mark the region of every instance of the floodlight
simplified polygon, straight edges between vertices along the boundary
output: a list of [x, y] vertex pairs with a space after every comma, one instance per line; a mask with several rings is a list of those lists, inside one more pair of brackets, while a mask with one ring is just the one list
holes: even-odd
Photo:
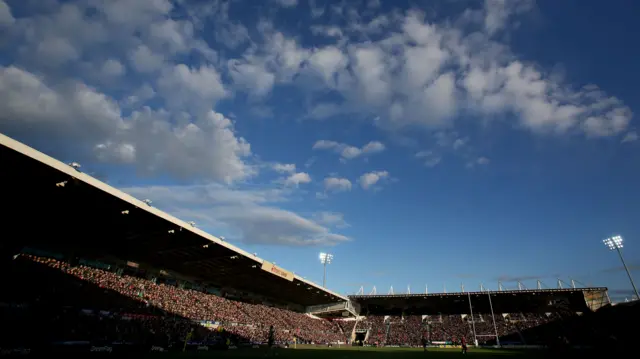
[[627, 274], [631, 283], [633, 289], [637, 300], [640, 300], [640, 297], [630, 272], [623, 258], [621, 249], [623, 248], [623, 239], [620, 235], [616, 235], [605, 239], [604, 238], [603, 243], [611, 250], [615, 250], [618, 252], [620, 259]]
[[333, 257], [333, 255], [328, 253], [322, 252], [319, 255], [320, 262], [322, 263], [324, 268], [323, 281], [323, 287], [327, 288], [326, 287], [326, 268], [327, 264], [331, 264]]
[[623, 248], [623, 238], [619, 235], [617, 235], [604, 239], [603, 242], [610, 250], [618, 249], [619, 248]]
[[325, 253], [323, 252], [319, 254], [319, 258], [322, 264], [330, 264], [333, 258], [333, 255], [331, 254]]

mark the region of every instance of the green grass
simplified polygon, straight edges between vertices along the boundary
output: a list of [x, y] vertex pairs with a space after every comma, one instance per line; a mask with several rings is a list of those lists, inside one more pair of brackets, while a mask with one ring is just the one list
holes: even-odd
[[[477, 358], [518, 358], [529, 359], [546, 357], [544, 352], [538, 351], [511, 350], [501, 349], [475, 349], [471, 348], [466, 356], [462, 355], [460, 349], [431, 349], [425, 354], [422, 349], [404, 348], [387, 348], [353, 347], [329, 348], [323, 347], [299, 346], [295, 349], [277, 349], [275, 358], [280, 359], [296, 358], [303, 359], [374, 359], [396, 358], [401, 359], [426, 358], [433, 359], [464, 358], [468, 357]], [[195, 357], [202, 358], [265, 358], [266, 349], [238, 349], [236, 350], [220, 351], [155, 354], [154, 357], [179, 358]]]

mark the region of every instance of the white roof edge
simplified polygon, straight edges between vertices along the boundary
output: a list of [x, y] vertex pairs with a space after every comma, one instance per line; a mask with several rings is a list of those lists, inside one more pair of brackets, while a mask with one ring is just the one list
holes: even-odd
[[[189, 224], [189, 223], [151, 206], [140, 200], [95, 178], [77, 170], [69, 165], [30, 147], [5, 135], [0, 132], [0, 144], [38, 161], [48, 166], [56, 169], [103, 191], [124, 201], [138, 208], [146, 211], [170, 222], [206, 239], [262, 264], [265, 260], [241, 249]], [[295, 274], [294, 275], [295, 279], [317, 288], [342, 299], [348, 301], [346, 297], [326, 289]]]
[[295, 278], [296, 279], [304, 283], [315, 287], [334, 296], [338, 297], [346, 301], [349, 301], [349, 298], [345, 296], [339, 294], [325, 288], [317, 284], [299, 276], [299, 275], [294, 274]]

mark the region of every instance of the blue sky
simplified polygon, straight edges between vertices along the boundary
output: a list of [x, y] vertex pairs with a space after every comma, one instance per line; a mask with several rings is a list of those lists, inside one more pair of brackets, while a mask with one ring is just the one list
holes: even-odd
[[328, 250], [336, 256], [327, 273], [329, 288], [351, 294], [360, 288], [402, 291], [436, 291], [497, 286], [498, 279], [512, 289], [519, 278], [530, 288], [538, 277], [551, 288], [558, 277], [611, 288], [613, 297], [623, 298], [630, 289], [615, 253], [608, 253], [600, 240], [617, 232], [627, 238], [625, 253], [631, 268], [639, 268], [640, 157], [637, 119], [640, 50], [629, 42], [640, 34], [636, 20], [640, 5], [627, 1], [429, 1], [211, 1], [125, 0], [112, 1], [0, 0], [0, 131], [64, 161], [80, 161], [83, 170], [158, 207], [317, 282], [323, 281], [317, 253]]

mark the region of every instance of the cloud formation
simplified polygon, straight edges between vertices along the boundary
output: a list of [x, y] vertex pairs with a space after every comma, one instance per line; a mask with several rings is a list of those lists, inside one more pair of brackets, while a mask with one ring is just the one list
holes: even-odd
[[333, 141], [325, 140], [318, 140], [313, 146], [313, 150], [330, 150], [340, 155], [342, 160], [348, 160], [363, 156], [381, 152], [385, 150], [385, 146], [383, 143], [376, 141], [372, 141], [359, 148], [357, 147]]
[[[533, 7], [533, 1], [521, 0], [508, 1], [490, 0], [445, 19], [428, 18], [416, 9], [383, 10], [378, 0], [365, 3], [337, 2], [323, 6], [311, 2], [308, 13], [295, 13], [310, 25], [308, 33], [292, 27], [285, 17], [302, 8], [297, 0], [282, 0], [256, 3], [236, 19], [239, 3], [222, 1], [192, 2], [178, 0], [46, 1], [0, 2], [0, 48], [6, 56], [0, 69], [0, 131], [11, 135], [56, 140], [70, 154], [86, 154], [91, 160], [121, 166], [141, 174], [214, 184], [169, 189], [185, 197], [214, 188], [217, 196], [245, 196], [255, 200], [203, 208], [203, 221], [232, 227], [243, 240], [265, 243], [336, 243], [346, 240], [315, 221], [275, 207], [272, 200], [233, 186], [259, 176], [268, 162], [290, 191], [312, 180], [310, 173], [297, 171], [296, 165], [259, 160], [245, 134], [237, 133], [244, 118], [232, 116], [228, 109], [237, 102], [266, 117], [332, 119], [390, 130], [461, 130], [470, 120], [500, 121], [539, 135], [579, 135], [589, 138], [620, 136], [620, 142], [636, 142], [638, 135], [630, 129], [631, 109], [595, 84], [576, 86], [551, 76], [544, 69], [514, 54], [498, 35], [515, 27], [517, 19]], [[322, 139], [313, 148], [335, 152], [345, 161], [385, 151], [385, 144], [375, 141], [359, 146]], [[326, 193], [352, 190], [351, 180], [331, 176], [322, 182]], [[385, 171], [366, 173], [357, 180], [362, 189], [372, 189], [390, 175]], [[165, 206], [195, 218], [192, 205], [176, 206], [186, 200], [178, 198]], [[442, 157], [436, 151], [418, 156], [427, 166], [436, 166]], [[128, 189], [137, 193], [172, 195], [159, 187]], [[468, 144], [463, 132], [449, 146], [462, 151]], [[471, 166], [489, 165], [489, 159], [476, 154], [469, 159]], [[9, 7], [19, 3], [20, 12]]]
[[299, 186], [300, 184], [304, 184], [309, 183], [312, 181], [310, 176], [308, 173], [302, 172], [297, 172], [299, 173], [294, 173], [289, 176], [285, 179], [284, 180], [284, 184], [288, 186]]
[[358, 181], [362, 188], [366, 190], [371, 189], [382, 180], [389, 178], [389, 173], [386, 171], [372, 171], [374, 172], [365, 173], [359, 177]]
[[329, 177], [324, 179], [324, 185], [325, 191], [334, 192], [350, 191], [352, 187], [351, 181], [345, 178], [333, 177]]
[[424, 162], [425, 166], [430, 167], [435, 167], [441, 162], [442, 158], [441, 156], [437, 154], [432, 151], [421, 151], [417, 153], [414, 156]]
[[[273, 15], [262, 16], [254, 23], [235, 20], [229, 8], [242, 5], [217, 1], [202, 3], [162, 0], [117, 0], [105, 2], [82, 0], [71, 3], [51, 0], [46, 7], [16, 18], [6, 1], [0, 1], [0, 26], [10, 29], [3, 32], [2, 51], [10, 55], [9, 64], [0, 68], [0, 128], [10, 134], [27, 123], [34, 132], [51, 134], [89, 150], [96, 160], [130, 164], [147, 173], [159, 173], [182, 177], [196, 176], [231, 183], [257, 174], [250, 144], [236, 132], [234, 123], [217, 110], [217, 104], [246, 93], [259, 111], [269, 115], [269, 104], [278, 104], [278, 97], [269, 96], [278, 89], [296, 90], [307, 105], [303, 117], [326, 118], [340, 116], [367, 121], [384, 129], [415, 128], [431, 129], [456, 126], [460, 117], [515, 121], [520, 128], [542, 134], [582, 134], [589, 138], [624, 135], [623, 143], [633, 141], [635, 132], [627, 132], [633, 112], [616, 97], [608, 95], [595, 84], [577, 87], [553, 77], [539, 67], [516, 56], [496, 35], [512, 28], [518, 18], [534, 7], [533, 0], [485, 0], [483, 7], [472, 7], [449, 20], [427, 19], [423, 13], [409, 8], [380, 13], [380, 7], [336, 2], [325, 8], [310, 4], [310, 33], [299, 36]], [[384, 144], [374, 141], [359, 147], [330, 141], [319, 141], [314, 148], [336, 151], [344, 161], [385, 150]], [[265, 7], [277, 5], [293, 8], [298, 1], [261, 2], [254, 17]], [[424, 162], [432, 166], [437, 162], [435, 157]], [[34, 4], [25, 1], [27, 11]], [[214, 32], [203, 30], [210, 25]]]
[[13, 25], [15, 21], [15, 19], [12, 14], [11, 10], [4, 0], [0, 0], [0, 28], [3, 27], [7, 27]]
[[[0, 127], [9, 134], [29, 125], [31, 135], [48, 134], [94, 156], [97, 160], [135, 166], [145, 174], [168, 174], [181, 178], [200, 177], [228, 183], [247, 178], [257, 171], [247, 160], [252, 156], [250, 144], [236, 133], [234, 123], [213, 108], [217, 102], [230, 95], [219, 71], [212, 63], [188, 64], [175, 61], [175, 56], [188, 53], [204, 59], [215, 59], [215, 51], [196, 36], [194, 22], [187, 20], [176, 20], [171, 17], [176, 5], [166, 0], [118, 0], [106, 2], [80, 1], [76, 3], [59, 3], [52, 1], [41, 14], [17, 19], [8, 34], [14, 41], [4, 42], [5, 52], [8, 43], [20, 44], [12, 65], [0, 67]], [[0, 17], [5, 24], [10, 13], [3, 1], [0, 5]], [[152, 105], [148, 102], [156, 96], [162, 105]], [[94, 16], [87, 16], [88, 11], [94, 12]], [[132, 76], [122, 77], [130, 71]]]
[[335, 226], [336, 222], [332, 223], [319, 221], [318, 218], [306, 218], [293, 212], [281, 209], [274, 206], [290, 200], [292, 192], [281, 189], [265, 189], [231, 188], [217, 184], [206, 185], [129, 187], [122, 190], [138, 198], [152, 199], [154, 205], [186, 221], [194, 221], [200, 226], [232, 233], [227, 238], [249, 243], [297, 246], [316, 245], [333, 245], [347, 241], [348, 237], [333, 232], [328, 226]]
[[533, 1], [506, 1], [487, 0], [483, 9], [471, 9], [452, 22], [427, 21], [423, 13], [413, 10], [366, 17], [347, 6], [342, 13], [349, 26], [323, 25], [314, 27], [314, 32], [325, 37], [329, 44], [316, 47], [306, 47], [274, 29], [264, 33], [263, 55], [244, 60], [248, 64], [270, 63], [269, 72], [275, 75], [278, 82], [311, 91], [323, 89], [340, 98], [339, 102], [312, 101], [307, 111], [315, 118], [327, 118], [341, 115], [358, 118], [352, 114], [379, 119], [374, 123], [385, 128], [401, 128], [415, 126], [431, 129], [453, 126], [460, 116], [516, 122], [519, 127], [540, 134], [582, 134], [591, 138], [620, 135], [627, 128], [632, 117], [631, 110], [615, 97], [608, 95], [596, 85], [576, 87], [552, 77], [542, 69], [515, 56], [506, 45], [495, 39], [494, 35], [509, 28], [513, 18], [533, 8]]
[[314, 220], [318, 223], [324, 225], [337, 228], [344, 228], [350, 226], [344, 219], [344, 214], [336, 212], [330, 212], [324, 211], [322, 212], [318, 212], [313, 215]]

